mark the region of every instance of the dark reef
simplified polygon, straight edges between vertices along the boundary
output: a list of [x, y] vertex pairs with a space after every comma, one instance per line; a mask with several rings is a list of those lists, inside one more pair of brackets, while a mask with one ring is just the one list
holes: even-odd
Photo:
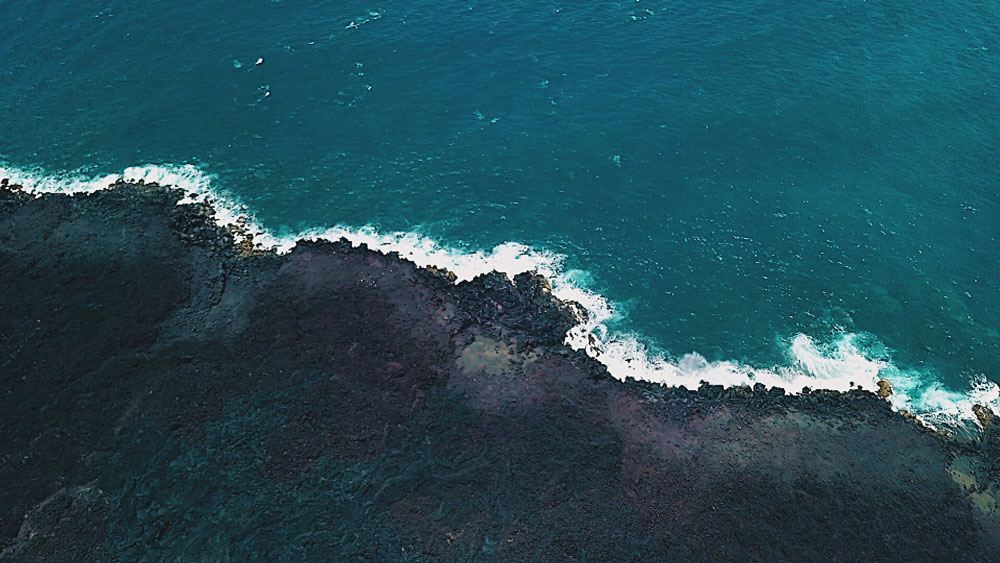
[[951, 441], [896, 413], [871, 392], [783, 394], [758, 387], [691, 391], [611, 378], [600, 364], [560, 344], [576, 313], [551, 297], [541, 277], [491, 275], [455, 285], [446, 274], [343, 242], [302, 242], [288, 255], [252, 252], [209, 219], [203, 205], [176, 205], [183, 194], [160, 186], [129, 184], [87, 195], [28, 195], [13, 187], [0, 186], [0, 561], [264, 560], [269, 561], [418, 560], [1000, 561], [1000, 437], [991, 425], [977, 441]]

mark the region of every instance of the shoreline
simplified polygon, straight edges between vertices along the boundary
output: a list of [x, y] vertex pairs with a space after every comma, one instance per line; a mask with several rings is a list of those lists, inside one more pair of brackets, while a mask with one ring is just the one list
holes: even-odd
[[[895, 557], [968, 560], [1000, 554], [1000, 477], [991, 465], [1000, 450], [995, 424], [974, 440], [947, 439], [915, 420], [895, 413], [873, 391], [817, 391], [789, 396], [774, 389], [704, 385], [698, 391], [612, 377], [604, 365], [564, 344], [566, 332], [578, 323], [580, 310], [555, 298], [543, 276], [490, 274], [456, 284], [447, 271], [422, 268], [402, 257], [342, 242], [300, 241], [285, 254], [260, 252], [238, 228], [219, 226], [205, 205], [177, 205], [186, 194], [154, 184], [120, 182], [111, 189], [76, 195], [32, 195], [0, 187], [3, 334], [4, 432], [13, 437], [3, 452], [4, 511], [0, 516], [0, 561], [74, 552], [82, 560], [107, 556], [166, 558], [227, 552], [274, 559], [306, 529], [321, 539], [297, 544], [303, 553], [396, 557], [410, 550], [419, 558], [560, 558], [580, 555], [732, 559], [750, 549], [751, 558]], [[267, 533], [249, 542], [238, 514], [221, 510], [229, 502]], [[892, 522], [890, 529], [865, 528], [869, 522]], [[336, 495], [322, 483], [338, 482]]]
[[[964, 438], [975, 438], [981, 431], [980, 406], [1000, 413], [1000, 386], [981, 374], [972, 376], [964, 389], [946, 387], [936, 374], [897, 366], [884, 351], [867, 351], [866, 334], [842, 331], [826, 339], [815, 339], [804, 331], [783, 340], [787, 362], [763, 365], [718, 359], [710, 361], [694, 351], [677, 356], [652, 351], [640, 335], [608, 330], [618, 316], [616, 303], [576, 281], [563, 265], [564, 256], [510, 241], [485, 251], [453, 248], [415, 232], [382, 233], [370, 226], [355, 228], [340, 226], [310, 229], [279, 236], [257, 221], [251, 212], [234, 197], [213, 187], [216, 178], [191, 165], [149, 165], [128, 167], [119, 174], [92, 175], [80, 171], [50, 173], [38, 168], [25, 169], [0, 167], [0, 178], [7, 176], [24, 184], [30, 194], [58, 193], [71, 194], [92, 193], [120, 183], [156, 184], [180, 190], [180, 203], [206, 205], [204, 211], [219, 226], [230, 232], [243, 252], [268, 252], [287, 253], [301, 240], [351, 241], [353, 246], [365, 245], [384, 254], [394, 252], [422, 267], [455, 272], [455, 283], [500, 270], [510, 279], [523, 272], [536, 271], [547, 277], [556, 298], [581, 304], [589, 316], [566, 332], [566, 343], [604, 364], [617, 379], [638, 379], [696, 390], [704, 383], [751, 387], [759, 383], [797, 393], [804, 388], [846, 391], [860, 388], [881, 394], [896, 411], [912, 413], [929, 427]], [[893, 392], [886, 396], [888, 382]]]

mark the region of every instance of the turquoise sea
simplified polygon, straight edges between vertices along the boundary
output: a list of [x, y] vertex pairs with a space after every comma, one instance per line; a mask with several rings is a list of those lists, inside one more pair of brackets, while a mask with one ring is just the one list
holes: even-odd
[[558, 295], [578, 298], [594, 310], [593, 321], [575, 336], [616, 373], [693, 386], [702, 380], [839, 388], [889, 379], [896, 390], [892, 405], [915, 411], [931, 424], [969, 425], [975, 402], [1000, 405], [1000, 243], [1000, 3], [966, 0], [676, 1], [508, 2], [242, 0], [238, 1], [4, 0], [0, 10], [0, 173], [40, 189], [78, 189], [119, 174], [188, 182], [235, 200], [264, 228], [286, 238], [315, 229], [368, 238], [456, 268], [539, 267], [555, 279]]

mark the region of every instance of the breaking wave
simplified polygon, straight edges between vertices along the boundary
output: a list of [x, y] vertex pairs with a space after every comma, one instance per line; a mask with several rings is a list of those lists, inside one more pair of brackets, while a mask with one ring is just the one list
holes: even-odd
[[966, 391], [947, 390], [932, 371], [901, 369], [894, 365], [884, 347], [874, 339], [843, 331], [830, 341], [819, 342], [807, 334], [797, 334], [786, 340], [787, 363], [763, 368], [732, 361], [709, 361], [695, 352], [675, 357], [650, 352], [640, 335], [610, 331], [607, 325], [621, 315], [613, 302], [586, 287], [586, 272], [566, 269], [561, 255], [514, 242], [501, 243], [490, 250], [469, 251], [446, 246], [426, 236], [410, 232], [383, 233], [370, 226], [356, 227], [340, 226], [310, 230], [288, 236], [278, 236], [255, 221], [251, 212], [236, 199], [213, 187], [213, 177], [190, 165], [151, 165], [130, 167], [117, 174], [91, 175], [77, 172], [53, 173], [43, 170], [0, 166], [0, 178], [7, 178], [33, 194], [94, 192], [105, 188], [119, 180], [151, 182], [178, 187], [188, 195], [179, 203], [208, 202], [215, 211], [215, 219], [221, 226], [238, 225], [262, 248], [272, 248], [281, 254], [289, 251], [299, 239], [347, 240], [383, 252], [393, 251], [421, 266], [434, 266], [452, 271], [460, 282], [494, 270], [511, 275], [534, 270], [549, 279], [554, 296], [580, 303], [588, 312], [588, 319], [566, 333], [566, 343], [606, 365], [610, 373], [618, 379], [630, 378], [695, 389], [703, 382], [728, 386], [761, 384], [798, 394], [804, 388], [846, 391], [854, 387], [875, 391], [880, 380], [888, 381], [894, 390], [888, 401], [895, 410], [907, 410], [929, 426], [963, 433], [975, 431], [979, 424], [972, 407], [977, 404], [989, 406], [994, 412], [1000, 412], [1000, 386], [981, 375], [972, 378]]

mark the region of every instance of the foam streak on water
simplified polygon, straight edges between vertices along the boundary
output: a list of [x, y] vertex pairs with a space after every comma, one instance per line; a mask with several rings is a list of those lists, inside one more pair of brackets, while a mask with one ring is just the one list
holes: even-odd
[[550, 279], [553, 293], [559, 299], [578, 302], [588, 310], [588, 320], [568, 331], [565, 342], [575, 349], [581, 349], [608, 367], [610, 373], [620, 379], [632, 378], [695, 389], [703, 382], [728, 386], [762, 384], [798, 394], [804, 388], [845, 391], [856, 385], [874, 391], [880, 378], [891, 382], [894, 392], [889, 399], [894, 409], [912, 412], [926, 424], [964, 432], [973, 431], [979, 425], [972, 406], [981, 403], [1000, 413], [1000, 387], [981, 376], [973, 378], [964, 392], [945, 389], [932, 372], [900, 369], [853, 333], [844, 332], [830, 342], [820, 343], [804, 333], [795, 335], [787, 341], [787, 364], [761, 368], [731, 361], [710, 362], [694, 351], [675, 358], [650, 353], [639, 335], [610, 332], [607, 325], [619, 315], [613, 303], [577, 282], [581, 275], [563, 267], [563, 256], [514, 242], [503, 243], [488, 251], [465, 251], [445, 246], [426, 236], [409, 232], [383, 233], [371, 227], [337, 226], [278, 237], [255, 221], [247, 208], [212, 186], [213, 177], [190, 165], [151, 165], [131, 167], [118, 174], [90, 175], [78, 173], [52, 173], [39, 169], [26, 169], [0, 166], [0, 178], [7, 178], [33, 194], [95, 192], [119, 180], [152, 182], [178, 187], [187, 193], [181, 204], [205, 200], [213, 205], [216, 221], [223, 226], [241, 224], [261, 247], [287, 252], [301, 239], [347, 240], [383, 252], [395, 252], [419, 265], [449, 269], [463, 282], [494, 270], [510, 275], [533, 270]]

